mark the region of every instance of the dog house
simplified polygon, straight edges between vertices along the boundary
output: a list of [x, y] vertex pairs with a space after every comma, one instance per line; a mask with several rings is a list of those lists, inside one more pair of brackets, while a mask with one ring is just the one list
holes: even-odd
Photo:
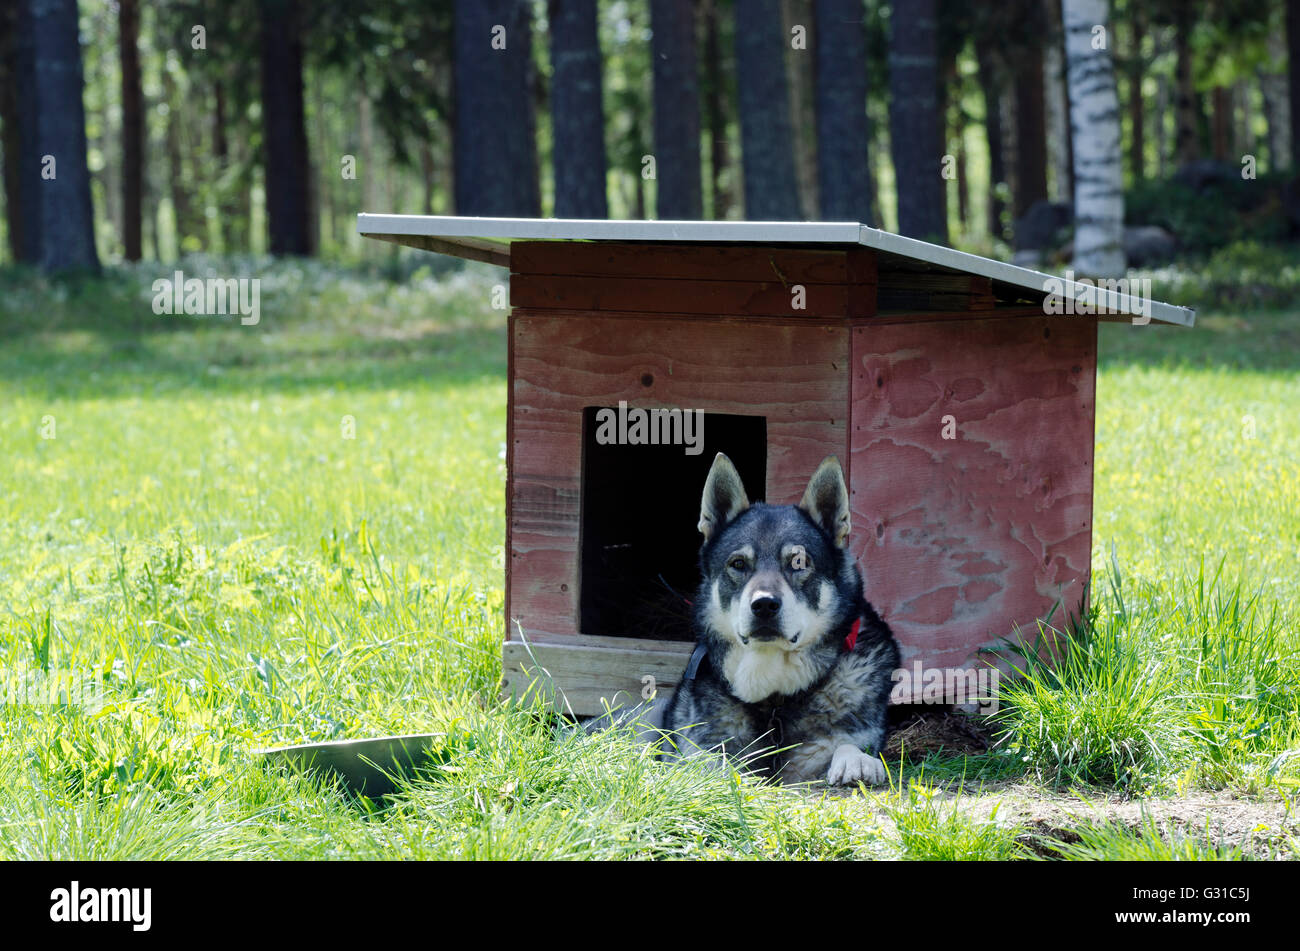
[[677, 683], [692, 649], [688, 602], [698, 582], [699, 505], [706, 474], [717, 451], [735, 462], [751, 499], [794, 503], [824, 456], [839, 457], [851, 492], [851, 550], [864, 573], [867, 596], [894, 629], [906, 669], [970, 670], [987, 664], [981, 652], [1021, 629], [1031, 635], [1058, 602], [1071, 614], [1081, 610], [1090, 568], [1098, 320], [1192, 326], [1194, 312], [1129, 294], [1125, 285], [1098, 288], [851, 223], [604, 221], [465, 218], [361, 214], [358, 231], [366, 236], [499, 265], [510, 270], [505, 686], [520, 693], [544, 670], [561, 706], [583, 716]]

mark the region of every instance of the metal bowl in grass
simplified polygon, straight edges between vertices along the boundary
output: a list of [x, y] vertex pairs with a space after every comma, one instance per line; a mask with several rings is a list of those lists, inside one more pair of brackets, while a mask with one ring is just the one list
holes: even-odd
[[266, 762], [285, 765], [295, 772], [314, 774], [326, 778], [337, 777], [352, 794], [375, 799], [393, 793], [402, 781], [416, 776], [422, 767], [426, 767], [442, 759], [438, 755], [446, 738], [446, 733], [428, 733], [309, 743], [256, 751]]

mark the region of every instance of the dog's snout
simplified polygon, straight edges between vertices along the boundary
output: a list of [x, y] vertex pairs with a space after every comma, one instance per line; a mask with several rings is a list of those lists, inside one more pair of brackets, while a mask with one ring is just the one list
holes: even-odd
[[751, 609], [754, 615], [761, 620], [772, 620], [780, 610], [781, 604], [780, 599], [770, 594], [760, 594], [751, 601]]

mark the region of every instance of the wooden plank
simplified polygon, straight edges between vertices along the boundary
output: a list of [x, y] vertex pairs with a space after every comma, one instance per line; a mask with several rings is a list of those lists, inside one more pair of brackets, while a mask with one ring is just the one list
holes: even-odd
[[[851, 320], [853, 326], [878, 326], [892, 324], [914, 324], [980, 321], [994, 318], [1038, 319], [1044, 317], [1041, 306], [1034, 305], [1004, 306], [997, 306], [993, 311], [943, 310], [930, 311], [914, 309], [881, 311], [869, 318]], [[1065, 318], [1057, 317], [1052, 319], [1060, 320]]]
[[[640, 702], [647, 685], [669, 690], [678, 683], [690, 656], [692, 645], [638, 640], [630, 642], [639, 646], [614, 649], [587, 644], [525, 643], [514, 639], [503, 646], [503, 694], [521, 696], [534, 684], [548, 694], [557, 688], [561, 695], [556, 704], [558, 708], [582, 716], [600, 714], [604, 709], [602, 699], [615, 704]], [[581, 642], [586, 638], [571, 638]]]
[[877, 301], [877, 309], [963, 310], [992, 310], [997, 304], [989, 278], [966, 274], [898, 272], [880, 272]]
[[[509, 639], [503, 646], [502, 697], [523, 697], [539, 690], [552, 699], [557, 709], [578, 716], [598, 716], [608, 708], [640, 704], [649, 685], [661, 693], [677, 688], [694, 645], [674, 642], [578, 635], [528, 643]], [[891, 695], [891, 703], [919, 703], [925, 700], [920, 684], [914, 690], [899, 688]], [[965, 701], [970, 698], [951, 696], [945, 702]]]
[[514, 362], [509, 535], [511, 632], [516, 621], [531, 641], [544, 634], [576, 636], [579, 599], [578, 583], [582, 410], [588, 406], [615, 406], [624, 399], [633, 407], [701, 409], [707, 412], [766, 417], [768, 438], [767, 495], [772, 502], [797, 502], [817, 464], [829, 453], [845, 458], [848, 450], [849, 330], [845, 325], [747, 320], [704, 321], [654, 317], [629, 318], [596, 314], [554, 315], [515, 311], [512, 322], [512, 350]]
[[1043, 617], [1060, 597], [1068, 611], [1077, 612], [1089, 574], [1091, 553], [1093, 433], [1095, 403], [1096, 323], [1040, 316], [937, 324], [864, 325], [853, 329], [851, 547], [867, 579], [867, 594], [900, 638], [905, 668], [919, 657], [928, 667], [957, 668], [979, 662], [975, 651], [1010, 636], [1017, 624], [1031, 642]]
[[840, 249], [727, 246], [694, 244], [594, 243], [545, 241], [516, 241], [511, 247], [511, 271], [522, 274], [660, 278], [815, 284], [874, 284], [876, 280], [876, 252], [860, 247]]
[[513, 273], [510, 282], [511, 305], [522, 308], [584, 310], [596, 312], [642, 312], [711, 315], [813, 317], [867, 317], [875, 312], [875, 288], [870, 285], [844, 284], [784, 284], [774, 281], [687, 280], [649, 278], [534, 275]]
[[512, 499], [515, 493], [513, 480], [515, 471], [514, 452], [515, 441], [513, 437], [514, 430], [515, 402], [513, 381], [515, 377], [515, 360], [514, 333], [515, 315], [513, 311], [507, 316], [507, 389], [505, 511], [506, 522], [503, 553], [505, 565], [504, 596], [505, 627], [507, 641], [512, 635], [512, 605], [511, 601], [513, 561], [511, 554]]

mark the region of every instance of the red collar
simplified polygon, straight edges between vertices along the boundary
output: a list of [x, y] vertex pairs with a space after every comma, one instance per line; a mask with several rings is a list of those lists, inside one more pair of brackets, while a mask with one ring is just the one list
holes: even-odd
[[853, 651], [859, 634], [861, 625], [861, 617], [855, 619], [851, 629], [844, 641], [845, 648], [848, 653]]

